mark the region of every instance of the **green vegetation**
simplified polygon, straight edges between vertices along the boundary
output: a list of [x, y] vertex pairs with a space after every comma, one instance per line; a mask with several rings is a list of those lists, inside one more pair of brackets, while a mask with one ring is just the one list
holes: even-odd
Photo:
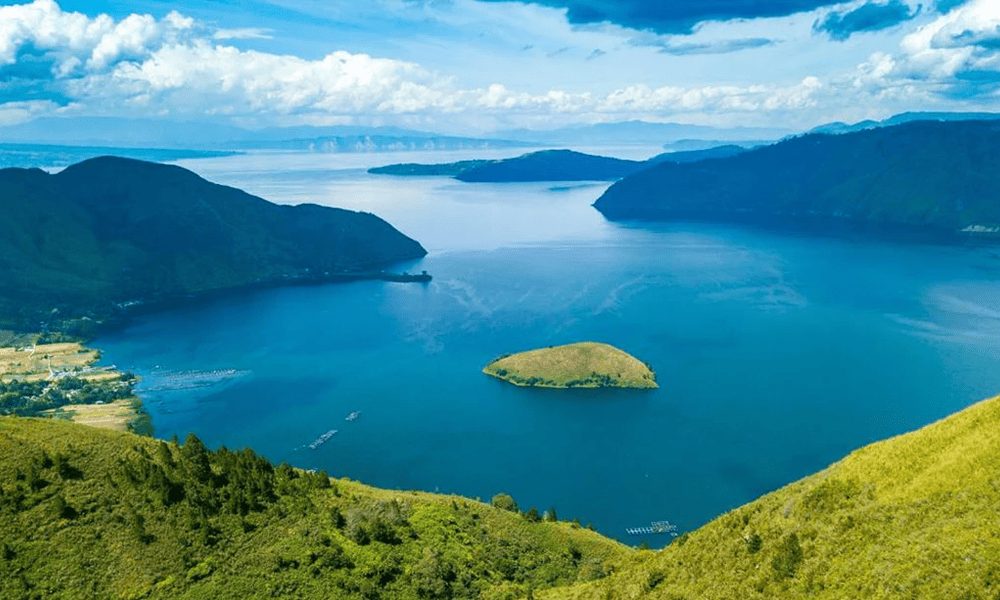
[[229, 187], [211, 183], [180, 167], [105, 156], [81, 162], [53, 175], [37, 169], [0, 169], [0, 327], [36, 331], [41, 323], [85, 336], [103, 322], [136, 305], [249, 286], [270, 285], [293, 281], [319, 281], [349, 273], [377, 269], [394, 262], [424, 256], [423, 248], [374, 215], [312, 205], [280, 206]]
[[129, 434], [85, 428], [59, 421], [0, 416], [0, 598], [120, 597], [125, 598], [434, 598], [661, 599], [666, 600], [904, 598], [935, 600], [995, 600], [1000, 594], [1000, 540], [996, 523], [1000, 486], [1000, 396], [978, 404], [921, 430], [862, 448], [828, 468], [722, 516], [697, 531], [686, 533], [662, 551], [632, 550], [571, 523], [557, 522], [554, 508], [541, 515], [535, 506], [521, 514], [512, 496], [499, 492], [489, 505], [454, 496], [382, 490], [281, 465], [275, 467], [248, 449], [210, 451], [193, 435], [181, 446]]
[[629, 176], [611, 186], [594, 206], [610, 219], [702, 219], [714, 221], [785, 222], [832, 228], [856, 227], [860, 224], [952, 233], [967, 229], [969, 234], [1000, 235], [1000, 205], [995, 200], [1000, 194], [1000, 155], [994, 150], [1000, 142], [1000, 125], [995, 121], [934, 122], [924, 121], [838, 135], [814, 134], [795, 138], [726, 158], [690, 164], [663, 164]]
[[645, 161], [638, 161], [591, 155], [568, 150], [544, 150], [502, 160], [472, 160], [441, 164], [420, 164], [410, 163], [396, 164], [368, 169], [368, 173], [401, 176], [450, 176], [466, 182], [524, 182], [547, 181], [592, 181], [615, 180], [664, 162], [683, 163], [736, 155], [746, 150], [732, 144], [701, 150], [663, 153]]
[[630, 388], [656, 388], [655, 374], [647, 364], [610, 345], [593, 342], [582, 342], [567, 345], [529, 351], [501, 357], [488, 364], [482, 371], [487, 374], [520, 386], [530, 387], [571, 388], [623, 387]]
[[99, 352], [85, 347], [77, 342], [41, 343], [52, 339], [51, 335], [29, 334], [16, 334], [0, 331], [0, 340], [17, 343], [8, 347], [0, 347], [0, 415], [34, 416], [62, 418], [93, 426], [153, 435], [152, 425], [138, 398], [132, 394], [136, 376], [113, 369], [93, 366], [99, 357]]
[[210, 451], [193, 435], [181, 446], [129, 434], [83, 427], [59, 421], [0, 416], [0, 598], [320, 598], [371, 599], [524, 598], [547, 588], [603, 577], [620, 566], [635, 551], [565, 522], [537, 522], [519, 514], [460, 497], [374, 489], [348, 480], [332, 480], [324, 473], [301, 472], [285, 464], [276, 467], [248, 449]]
[[466, 160], [450, 163], [434, 164], [403, 163], [371, 168], [367, 171], [372, 174], [419, 177], [424, 176], [437, 176], [454, 177], [471, 169], [497, 161], [483, 160]]
[[922, 600], [994, 600], [1000, 596], [1000, 537], [996, 518], [1000, 495], [1000, 397], [980, 403], [921, 430], [864, 447], [822, 471], [724, 515], [657, 553], [649, 553], [604, 581], [548, 591], [538, 597], [561, 600], [646, 598], [655, 599], [767, 599], [918, 598]]

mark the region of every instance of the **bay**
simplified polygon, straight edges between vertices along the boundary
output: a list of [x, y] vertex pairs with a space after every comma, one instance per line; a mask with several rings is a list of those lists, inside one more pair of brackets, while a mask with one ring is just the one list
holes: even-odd
[[[556, 508], [561, 519], [576, 517], [608, 535], [638, 544], [624, 529], [667, 519], [687, 531], [740, 504], [824, 467], [861, 445], [922, 426], [999, 391], [1000, 259], [992, 248], [890, 243], [691, 223], [649, 224], [608, 222], [590, 206], [607, 183], [467, 184], [444, 178], [402, 178], [368, 175], [365, 168], [393, 162], [444, 162], [483, 154], [339, 155], [264, 153], [178, 162], [202, 175], [282, 203], [308, 202], [374, 212], [424, 244], [430, 254], [399, 269], [426, 270], [435, 277], [428, 285], [375, 282], [280, 288], [227, 296], [141, 317], [126, 329], [97, 339], [106, 363], [133, 370], [144, 379], [139, 387], [159, 437], [195, 433], [210, 446], [252, 447], [270, 458], [387, 488], [439, 491], [483, 498], [508, 491], [523, 507]], [[481, 368], [498, 354], [582, 340], [603, 340], [653, 365], [661, 387], [654, 391], [521, 389], [485, 376]], [[312, 451], [307, 445], [332, 429], [338, 432]], [[668, 542], [667, 536], [653, 536], [651, 546]]]

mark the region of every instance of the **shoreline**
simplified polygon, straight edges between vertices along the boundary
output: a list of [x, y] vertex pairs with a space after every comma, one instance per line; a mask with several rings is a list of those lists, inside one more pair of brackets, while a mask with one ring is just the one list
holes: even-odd
[[18, 334], [11, 332], [1, 332], [0, 339], [17, 341], [15, 345], [0, 347], [0, 396], [5, 400], [0, 406], [0, 413], [5, 415], [69, 420], [87, 426], [152, 435], [153, 429], [149, 414], [145, 411], [142, 400], [132, 392], [137, 378], [112, 366], [106, 367], [95, 366], [100, 359], [100, 350], [85, 346], [80, 342], [37, 343], [43, 334]]
[[[66, 319], [52, 324], [37, 323], [42, 332], [0, 328], [0, 395], [20, 383], [28, 383], [34, 393], [28, 400], [22, 399], [15, 405], [0, 404], [0, 415], [17, 415], [70, 420], [84, 425], [153, 436], [154, 426], [141, 398], [132, 392], [136, 376], [113, 367], [95, 367], [101, 356], [101, 349], [85, 346], [100, 333], [124, 329], [135, 316], [154, 313], [198, 301], [229, 296], [259, 289], [269, 289], [292, 285], [320, 285], [368, 280], [401, 283], [429, 283], [433, 277], [425, 271], [417, 273], [370, 270], [363, 271], [297, 276], [190, 294], [169, 295], [143, 300], [135, 300], [114, 304], [114, 311], [103, 317], [88, 315]], [[68, 378], [83, 381], [88, 393], [99, 387], [113, 399], [82, 403], [72, 402], [76, 389], [63, 393], [62, 385], [59, 381]], [[119, 397], [125, 388], [129, 389], [127, 397]]]

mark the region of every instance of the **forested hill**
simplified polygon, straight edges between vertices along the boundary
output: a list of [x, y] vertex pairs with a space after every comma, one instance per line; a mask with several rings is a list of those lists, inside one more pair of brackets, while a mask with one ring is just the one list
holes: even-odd
[[743, 152], [744, 148], [733, 145], [725, 145], [701, 150], [662, 153], [645, 161], [639, 161], [592, 155], [569, 150], [545, 150], [503, 160], [472, 160], [441, 164], [396, 164], [368, 169], [370, 173], [403, 176], [451, 176], [461, 181], [482, 183], [488, 182], [591, 181], [606, 181], [615, 180], [664, 162], [693, 162], [710, 158], [729, 156]]
[[806, 135], [729, 157], [689, 164], [665, 163], [625, 178], [611, 186], [593, 205], [610, 219], [686, 219], [766, 222], [775, 218], [802, 217], [913, 226], [953, 232], [967, 228], [986, 230], [1000, 225], [1000, 140], [1000, 123], [993, 121], [969, 121], [961, 122], [918, 122], [839, 135], [818, 134]]
[[917, 598], [924, 600], [995, 599], [1000, 591], [1000, 534], [996, 508], [1000, 502], [1000, 397], [977, 404], [918, 431], [866, 446], [818, 473], [769, 494], [680, 537], [662, 551], [635, 551], [534, 507], [522, 513], [509, 495], [497, 494], [490, 505], [458, 497], [385, 490], [274, 465], [247, 449], [209, 451], [193, 435], [182, 445], [50, 420], [0, 416], [0, 598], [207, 598], [482, 599], [619, 600]]
[[0, 599], [152, 598], [172, 599], [275, 598], [364, 600], [478, 598], [497, 600], [523, 598], [540, 589], [601, 578], [619, 567], [634, 551], [569, 521], [557, 521], [555, 512], [530, 509], [522, 514], [509, 495], [497, 494], [494, 506], [460, 497], [375, 489], [357, 483], [272, 464], [248, 449], [210, 451], [193, 435], [181, 446], [125, 433], [112, 432], [52, 420], [0, 417]]
[[302, 279], [321, 279], [326, 274], [369, 270], [425, 255], [423, 247], [374, 215], [312, 205], [279, 206], [231, 187], [214, 184], [181, 167], [104, 156], [79, 163], [53, 175], [37, 169], [0, 169], [0, 322], [28, 327], [56, 309], [58, 317], [106, 314], [115, 304]]

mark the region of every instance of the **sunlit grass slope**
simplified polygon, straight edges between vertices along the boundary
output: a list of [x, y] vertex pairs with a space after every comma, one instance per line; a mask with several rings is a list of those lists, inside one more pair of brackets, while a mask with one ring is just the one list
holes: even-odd
[[790, 485], [723, 516], [659, 552], [646, 552], [634, 565], [601, 582], [554, 590], [539, 596], [552, 599], [603, 599], [660, 598], [669, 600], [783, 598], [850, 599], [990, 600], [1000, 598], [1000, 397], [980, 403], [921, 430], [864, 447], [817, 474]]
[[498, 358], [487, 365], [482, 372], [521, 386], [560, 388], [577, 387], [591, 388], [602, 387], [656, 388], [655, 375], [648, 365], [625, 352], [607, 344], [592, 342], [582, 342], [572, 344], [528, 351]]
[[544, 588], [604, 577], [635, 551], [588, 530], [563, 522], [544, 522], [462, 497], [377, 489], [269, 463], [249, 450], [208, 452], [195, 437], [180, 446], [134, 435], [39, 419], [0, 416], [0, 598], [34, 599], [95, 598], [517, 598]]

